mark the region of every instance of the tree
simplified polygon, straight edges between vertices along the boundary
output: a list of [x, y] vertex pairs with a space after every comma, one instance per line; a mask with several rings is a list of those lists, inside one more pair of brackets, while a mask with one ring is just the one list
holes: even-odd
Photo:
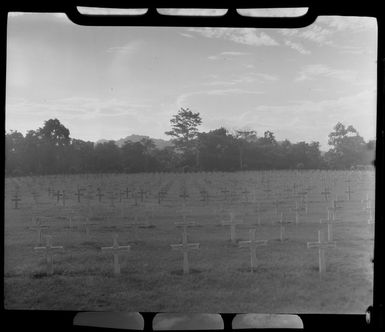
[[12, 131], [6, 134], [5, 147], [5, 173], [12, 175], [20, 175], [25, 173], [25, 166], [23, 158], [24, 154], [25, 147], [25, 141], [24, 137], [20, 132], [16, 131]]
[[329, 137], [328, 144], [332, 146], [332, 147], [325, 156], [326, 159], [330, 167], [340, 169], [347, 169], [365, 162], [365, 156], [366, 144], [363, 138], [359, 134], [357, 130], [352, 126], [345, 127], [342, 123], [338, 122], [334, 127], [332, 132], [327, 136]]
[[172, 130], [165, 132], [166, 135], [173, 137], [172, 141], [177, 150], [182, 153], [183, 157], [185, 163], [193, 165], [194, 161], [194, 154], [195, 156], [195, 163], [198, 164], [199, 162], [198, 147], [198, 143], [197, 139], [198, 135], [198, 126], [202, 124], [202, 120], [199, 113], [194, 113], [187, 108], [181, 108], [176, 115], [174, 115], [170, 122], [172, 126]]
[[116, 172], [121, 171], [120, 149], [113, 140], [108, 141], [95, 145], [95, 163], [98, 171], [103, 172]]
[[242, 171], [244, 168], [244, 156], [245, 150], [252, 142], [256, 142], [257, 138], [257, 136], [256, 131], [252, 130], [248, 130], [247, 129], [243, 130], [236, 130], [236, 132], [235, 136], [238, 142], [239, 150], [239, 166]]
[[51, 119], [44, 122], [44, 127], [37, 129], [37, 135], [42, 139], [47, 141], [56, 146], [64, 146], [70, 144], [70, 131], [63, 125], [62, 125], [58, 119]]
[[200, 143], [199, 149], [201, 165], [201, 169], [208, 171], [218, 170], [219, 171], [235, 171], [238, 167], [238, 149], [237, 140], [230, 134], [229, 134], [225, 128], [221, 128], [205, 133], [200, 133], [198, 138]]

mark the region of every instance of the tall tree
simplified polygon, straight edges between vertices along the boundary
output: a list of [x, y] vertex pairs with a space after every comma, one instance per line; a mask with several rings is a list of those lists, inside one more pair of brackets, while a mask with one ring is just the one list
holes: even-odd
[[55, 118], [56, 119], [50, 119], [45, 122], [43, 127], [37, 130], [37, 135], [42, 139], [47, 141], [56, 146], [62, 146], [70, 144], [70, 132], [65, 126], [61, 124], [59, 120]]
[[328, 144], [332, 146], [332, 147], [325, 156], [329, 165], [333, 168], [346, 169], [359, 164], [365, 163], [365, 156], [366, 144], [364, 140], [353, 126], [349, 125], [348, 127], [339, 122], [334, 127], [332, 132], [327, 136], [329, 137]]
[[187, 108], [181, 108], [176, 115], [174, 115], [170, 121], [172, 128], [170, 131], [165, 132], [166, 135], [173, 137], [172, 141], [175, 145], [176, 149], [182, 153], [184, 157], [184, 162], [188, 164], [190, 163], [193, 164], [194, 156], [195, 154], [195, 164], [199, 164], [198, 143], [198, 126], [202, 124], [202, 120], [199, 113], [194, 113]]
[[257, 138], [257, 133], [255, 132], [257, 131], [244, 129], [245, 130], [236, 130], [236, 132], [235, 136], [238, 142], [239, 150], [239, 166], [242, 171], [244, 168], [244, 157], [245, 151], [250, 143], [255, 142], [256, 142]]
[[25, 171], [25, 164], [23, 159], [25, 150], [24, 145], [25, 147], [25, 141], [24, 137], [20, 132], [16, 131], [12, 131], [6, 134], [5, 147], [5, 173], [11, 175], [22, 175]]

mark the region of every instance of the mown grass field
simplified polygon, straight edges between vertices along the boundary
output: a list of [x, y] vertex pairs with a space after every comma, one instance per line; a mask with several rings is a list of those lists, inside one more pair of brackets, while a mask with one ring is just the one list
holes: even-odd
[[[372, 225], [368, 224], [368, 212], [364, 210], [366, 194], [374, 202], [374, 172], [368, 171], [337, 172], [327, 171], [270, 171], [261, 172], [128, 175], [113, 174], [104, 176], [84, 175], [6, 179], [5, 198], [5, 262], [4, 275], [5, 307], [9, 309], [48, 309], [116, 311], [227, 312], [294, 313], [298, 312], [347, 313], [363, 313], [372, 302], [372, 270], [373, 240]], [[336, 247], [326, 251], [326, 272], [320, 277], [318, 270], [318, 249], [307, 249], [307, 242], [316, 241], [318, 230], [326, 231], [326, 224], [320, 224], [319, 219], [327, 217], [327, 208], [337, 196], [340, 201], [339, 221], [333, 228]], [[250, 251], [231, 242], [229, 227], [221, 225], [221, 221], [229, 218], [229, 212], [235, 213], [235, 218], [243, 223], [236, 230], [237, 240], [248, 240], [250, 227], [256, 228], [257, 239], [268, 240], [267, 245], [257, 248], [257, 270], [252, 273], [250, 269]], [[42, 233], [52, 235], [52, 244], [64, 247], [54, 253], [54, 275], [47, 275], [44, 253], [33, 248], [37, 245], [37, 231], [33, 227], [33, 217], [44, 216], [44, 225], [50, 226]], [[182, 231], [175, 226], [175, 222], [182, 221], [182, 204], [187, 220], [194, 220], [197, 225], [188, 229], [188, 242], [200, 243], [200, 249], [189, 252], [190, 274], [184, 275], [182, 271], [182, 253], [171, 249], [170, 244], [181, 243]], [[100, 247], [111, 246], [113, 233], [118, 233], [119, 245], [131, 245], [130, 251], [120, 255], [121, 275], [114, 276], [112, 254], [103, 252]], [[308, 212], [302, 211], [296, 224], [294, 210], [295, 202], [307, 202]], [[94, 222], [87, 237], [82, 218], [87, 215]], [[281, 242], [279, 218], [282, 211], [285, 224], [285, 238]], [[53, 190], [66, 190], [66, 203], [51, 194]], [[14, 209], [12, 198], [16, 192], [21, 199], [18, 209]], [[331, 193], [327, 202], [321, 192], [328, 187]], [[148, 219], [148, 224], [132, 227], [135, 216], [138, 223]], [[75, 195], [78, 188], [84, 189], [80, 203]], [[68, 215], [80, 218], [73, 220], [73, 228], [69, 228]], [[353, 192], [349, 201], [345, 192], [348, 184]], [[104, 195], [100, 202], [96, 195], [98, 187]], [[142, 197], [137, 193], [142, 189], [147, 193]], [[185, 191], [189, 196], [185, 199], [179, 196]], [[202, 191], [206, 191], [209, 196], [205, 201]], [[159, 203], [160, 190], [165, 191]], [[280, 202], [276, 212], [275, 199]]]

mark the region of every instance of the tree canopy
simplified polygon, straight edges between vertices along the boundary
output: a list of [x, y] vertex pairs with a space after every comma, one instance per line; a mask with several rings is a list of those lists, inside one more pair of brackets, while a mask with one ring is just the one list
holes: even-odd
[[5, 134], [5, 175], [29, 175], [71, 173], [120, 172], [134, 173], [141, 172], [163, 172], [188, 170], [197, 171], [226, 171], [280, 169], [348, 169], [362, 165], [370, 165], [374, 159], [375, 141], [366, 142], [352, 125], [346, 126], [338, 121], [328, 136], [330, 148], [326, 153], [322, 153], [318, 142], [301, 142], [293, 143], [288, 140], [277, 141], [272, 131], [265, 131], [261, 137], [253, 129], [244, 129], [231, 132], [222, 127], [206, 132], [199, 132], [198, 127], [203, 123], [200, 114], [182, 108], [170, 120], [171, 130], [165, 133], [172, 137], [173, 146], [169, 146], [163, 149], [158, 149], [149, 137], [136, 142], [127, 141], [120, 148], [114, 140], [97, 144], [70, 137], [70, 131], [57, 119], [48, 119], [41, 128], [28, 131], [25, 136], [16, 130]]

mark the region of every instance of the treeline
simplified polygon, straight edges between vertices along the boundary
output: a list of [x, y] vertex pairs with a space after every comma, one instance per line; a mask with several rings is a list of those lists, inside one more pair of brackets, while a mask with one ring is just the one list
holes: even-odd
[[232, 133], [223, 128], [201, 133], [198, 128], [202, 121], [198, 113], [194, 113], [187, 109], [181, 109], [171, 120], [172, 129], [165, 134], [171, 136], [173, 145], [159, 150], [151, 139], [145, 138], [138, 142], [127, 141], [120, 147], [112, 141], [97, 144], [69, 137], [71, 132], [56, 119], [46, 120], [42, 128], [28, 131], [25, 136], [16, 131], [6, 132], [5, 161], [5, 176], [57, 174], [92, 173], [123, 172], [129, 173], [150, 172], [207, 171], [229, 171], [279, 169], [348, 169], [370, 165], [374, 159], [375, 141], [365, 142], [355, 128], [338, 123], [329, 135], [329, 152], [321, 153], [318, 142], [306, 142], [292, 143], [288, 140], [277, 141], [272, 131], [267, 131], [260, 137], [254, 130], [239, 130]]

